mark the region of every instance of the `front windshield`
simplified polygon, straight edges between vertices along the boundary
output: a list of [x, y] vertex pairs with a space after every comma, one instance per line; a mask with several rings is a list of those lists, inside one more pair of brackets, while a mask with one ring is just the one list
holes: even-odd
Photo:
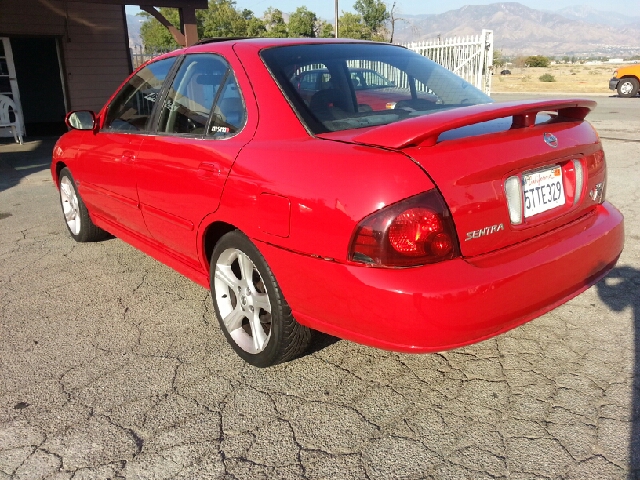
[[371, 43], [331, 44], [327, 43], [277, 47], [262, 51], [261, 56], [301, 118], [313, 133], [320, 133], [345, 130], [392, 123], [408, 118], [428, 114], [442, 110], [492, 102], [490, 98], [461, 78], [432, 61], [410, 50], [397, 46]]

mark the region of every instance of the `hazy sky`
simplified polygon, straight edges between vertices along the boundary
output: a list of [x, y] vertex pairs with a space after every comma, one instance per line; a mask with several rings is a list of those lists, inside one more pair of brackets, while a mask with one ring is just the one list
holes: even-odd
[[[236, 0], [237, 7], [241, 9], [247, 8], [253, 11], [259, 17], [269, 7], [277, 8], [286, 13], [290, 13], [300, 6], [305, 6], [323, 19], [332, 20], [334, 16], [335, 0]], [[595, 0], [520, 0], [521, 3], [532, 8], [551, 11], [574, 5], [587, 5], [602, 11], [613, 11], [626, 14], [640, 15], [640, 0], [619, 0], [615, 1]], [[421, 0], [397, 0], [398, 11], [402, 14], [435, 14], [459, 8], [465, 5], [483, 5], [499, 2], [484, 0], [451, 0], [445, 1]], [[339, 10], [353, 11], [354, 0], [339, 0]], [[126, 7], [130, 14], [138, 11], [137, 7]], [[391, 5], [393, 0], [387, 0], [386, 4]]]

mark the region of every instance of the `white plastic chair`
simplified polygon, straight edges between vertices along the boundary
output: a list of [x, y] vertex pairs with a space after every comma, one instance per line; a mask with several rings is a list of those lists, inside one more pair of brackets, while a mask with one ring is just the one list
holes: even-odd
[[[10, 128], [15, 139], [16, 143], [23, 144], [22, 117], [21, 113], [12, 99], [4, 95], [0, 95], [0, 128]], [[11, 122], [10, 111], [13, 112], [15, 120]]]

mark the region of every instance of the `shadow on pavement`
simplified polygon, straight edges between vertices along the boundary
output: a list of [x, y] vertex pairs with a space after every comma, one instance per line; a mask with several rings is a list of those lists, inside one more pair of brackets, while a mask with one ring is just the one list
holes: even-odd
[[311, 341], [308, 347], [305, 351], [300, 358], [308, 356], [322, 350], [327, 347], [336, 343], [342, 339], [332, 336], [316, 330], [312, 330], [312, 334]]
[[612, 311], [619, 312], [629, 307], [633, 309], [634, 321], [634, 350], [635, 354], [634, 375], [632, 394], [632, 422], [629, 449], [629, 480], [635, 480], [640, 477], [640, 270], [630, 267], [623, 266], [614, 268], [605, 279], [597, 284], [598, 295]]
[[60, 137], [54, 136], [46, 137], [29, 137], [28, 142], [26, 138], [23, 145], [16, 144], [12, 138], [0, 138], [0, 192], [12, 187], [20, 183], [21, 179], [29, 175], [49, 168], [52, 160], [52, 151], [56, 141]]

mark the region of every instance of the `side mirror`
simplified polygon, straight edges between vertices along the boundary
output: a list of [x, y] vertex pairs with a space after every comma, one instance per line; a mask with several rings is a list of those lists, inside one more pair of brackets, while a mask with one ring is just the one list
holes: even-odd
[[94, 112], [86, 110], [79, 111], [75, 111], [68, 113], [65, 118], [65, 122], [68, 127], [72, 129], [83, 130], [92, 130], [96, 129], [97, 125], [97, 118]]

